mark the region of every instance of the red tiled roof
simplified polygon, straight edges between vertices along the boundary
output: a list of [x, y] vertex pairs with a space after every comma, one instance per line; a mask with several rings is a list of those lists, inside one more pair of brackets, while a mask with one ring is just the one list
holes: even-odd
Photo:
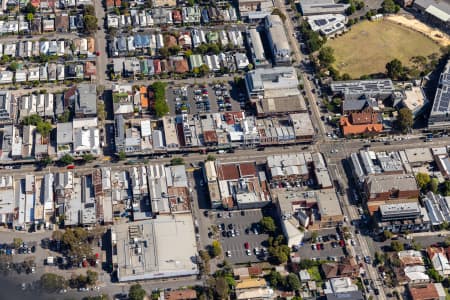
[[182, 15], [180, 11], [178, 10], [174, 10], [173, 9], [172, 14], [173, 21], [176, 21], [181, 22], [182, 20]]
[[91, 62], [92, 61], [87, 61], [85, 64], [85, 77], [91, 77], [92, 75], [96, 75], [96, 67], [95, 63]]
[[218, 140], [218, 138], [216, 132], [212, 130], [208, 131], [204, 131], [203, 134], [204, 141], [208, 143], [215, 142], [219, 141]]
[[381, 132], [383, 128], [382, 124], [371, 124], [355, 125], [351, 123], [347, 117], [341, 117], [340, 121], [340, 125], [342, 129], [344, 136], [349, 135], [355, 135], [369, 133], [377, 133]]
[[173, 60], [173, 67], [175, 72], [181, 74], [181, 73], [185, 73], [189, 71], [189, 68], [188, 63], [186, 59], [180, 59], [182, 60], [176, 59], [178, 60]]
[[439, 295], [437, 290], [434, 284], [430, 283], [424, 286], [410, 287], [409, 289], [412, 300], [422, 300], [435, 299], [439, 299]]
[[166, 292], [164, 294], [164, 299], [167, 300], [188, 300], [195, 299], [197, 298], [195, 290], [189, 289], [185, 290], [178, 290]]
[[254, 164], [255, 163], [241, 163], [239, 166], [240, 173], [241, 177], [250, 176], [256, 176], [256, 168]]
[[40, 5], [40, 0], [31, 0], [31, 5], [36, 8], [38, 8]]
[[107, 8], [111, 8], [114, 7], [114, 0], [106, 0], [106, 6]]
[[172, 47], [177, 46], [177, 40], [174, 36], [169, 34], [170, 35], [166, 35], [164, 39], [164, 43], [167, 48], [171, 48]]
[[239, 172], [237, 166], [234, 164], [222, 164], [224, 165], [219, 165], [217, 169], [218, 176], [220, 180], [235, 180], [239, 179]]
[[258, 276], [262, 275], [262, 269], [260, 267], [256, 266], [253, 266], [248, 268], [248, 272], [250, 276]]
[[153, 62], [154, 64], [155, 74], [160, 74], [161, 72], [161, 64], [159, 59], [154, 59]]

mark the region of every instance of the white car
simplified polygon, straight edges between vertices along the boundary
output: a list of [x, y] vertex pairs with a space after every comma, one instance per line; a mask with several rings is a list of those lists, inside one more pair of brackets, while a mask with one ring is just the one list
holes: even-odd
[[226, 255], [227, 257], [231, 257], [231, 252], [229, 249], [227, 252], [226, 250]]
[[246, 253], [249, 257], [250, 256], [252, 255], [251, 251], [248, 249], [247, 248]]
[[350, 241], [352, 246], [355, 246], [356, 244], [354, 240], [352, 238]]

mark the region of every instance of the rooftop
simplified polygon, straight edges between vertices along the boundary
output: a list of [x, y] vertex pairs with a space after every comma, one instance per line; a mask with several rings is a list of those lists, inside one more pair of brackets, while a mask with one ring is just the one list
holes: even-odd
[[367, 182], [369, 189], [370, 194], [374, 194], [390, 192], [394, 189], [404, 191], [414, 191], [418, 190], [418, 188], [415, 177], [410, 174], [391, 174], [387, 175], [385, 174], [381, 176], [369, 175]]

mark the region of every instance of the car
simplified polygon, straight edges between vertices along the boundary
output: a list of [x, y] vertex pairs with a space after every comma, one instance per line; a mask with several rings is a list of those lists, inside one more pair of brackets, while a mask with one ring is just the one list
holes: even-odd
[[206, 209], [203, 213], [205, 217], [208, 217], [209, 215], [209, 211], [207, 210]]
[[257, 257], [260, 253], [260, 251], [257, 246], [256, 248], [255, 246], [254, 251], [254, 252]]
[[245, 231], [246, 234], [250, 234], [250, 229], [248, 228], [246, 228]]
[[317, 249], [316, 244], [312, 244], [311, 246], [312, 250], [316, 250]]
[[230, 230], [233, 229], [233, 224], [229, 223], [231, 224], [228, 224], [228, 227]]
[[256, 226], [253, 230], [253, 232], [256, 236], [257, 235], [259, 234], [257, 229]]
[[222, 231], [222, 237], [227, 237], [227, 232], [226, 231]]
[[331, 241], [332, 248], [336, 248], [337, 247], [337, 243], [333, 241], [332, 243]]
[[231, 257], [231, 251], [229, 250], [226, 251], [226, 256], [229, 257]]
[[379, 289], [377, 288], [374, 289], [374, 294], [377, 295], [379, 295]]
[[245, 249], [249, 249], [249, 244], [250, 243], [246, 242], [244, 244]]
[[225, 225], [226, 224], [222, 223], [219, 225], [221, 230], [224, 231], [225, 229]]
[[213, 233], [212, 232], [208, 232], [208, 237], [211, 238], [213, 237]]
[[345, 247], [345, 242], [342, 238], [339, 242], [339, 244], [341, 247]]
[[248, 249], [247, 248], [246, 253], [249, 257], [250, 256], [252, 255], [252, 252]]
[[321, 244], [319, 243], [316, 244], [316, 249], [319, 250], [321, 250]]
[[75, 169], [75, 165], [70, 165], [66, 167], [68, 168], [66, 169]]
[[243, 211], [240, 212], [241, 216], [245, 216], [245, 211], [241, 210]]
[[356, 244], [354, 240], [352, 238], [350, 241], [352, 246], [355, 246]]
[[322, 243], [318, 244], [320, 245], [320, 249], [323, 250], [324, 250], [324, 244]]
[[368, 279], [364, 279], [363, 281], [364, 285], [368, 286], [369, 284], [369, 280]]

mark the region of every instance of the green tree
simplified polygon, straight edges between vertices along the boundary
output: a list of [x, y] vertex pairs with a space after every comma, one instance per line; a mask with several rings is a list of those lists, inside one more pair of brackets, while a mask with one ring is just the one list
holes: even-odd
[[387, 230], [384, 230], [383, 234], [386, 240], [387, 239], [391, 239], [393, 237], [393, 233]]
[[393, 0], [384, 0], [382, 4], [382, 11], [385, 13], [396, 13], [400, 10], [400, 6], [396, 4], [395, 3]]
[[21, 247], [21, 246], [23, 242], [24, 241], [20, 238], [14, 238], [13, 241], [14, 246], [16, 249]]
[[316, 242], [317, 238], [318, 238], [318, 234], [317, 231], [312, 231], [311, 236], [311, 240], [313, 243]]
[[52, 163], [53, 162], [52, 158], [51, 158], [47, 156], [43, 157], [39, 162], [39, 164], [42, 166], [46, 166]]
[[446, 196], [450, 196], [450, 181], [448, 180], [447, 180], [443, 183], [442, 190], [443, 194]]
[[85, 15], [84, 18], [85, 31], [88, 33], [93, 33], [97, 30], [98, 22], [97, 18], [93, 15]]
[[40, 133], [43, 137], [48, 137], [53, 128], [50, 122], [46, 121], [45, 121], [38, 123], [36, 127], [36, 131]]
[[438, 191], [439, 185], [439, 180], [436, 178], [431, 178], [430, 185], [429, 183], [430, 187], [430, 189], [435, 195]]
[[160, 55], [163, 57], [168, 57], [169, 55], [169, 49], [167, 47], [163, 47], [158, 50]]
[[212, 245], [211, 256], [214, 257], [220, 256], [222, 252], [221, 246], [219, 241], [215, 240], [212, 243]]
[[26, 125], [32, 125], [36, 126], [37, 124], [42, 122], [42, 118], [38, 115], [36, 114], [32, 114], [34, 115], [26, 116], [23, 120], [23, 124]]
[[106, 118], [106, 115], [105, 106], [103, 102], [98, 102], [97, 107], [97, 116], [99, 120], [103, 122]]
[[[400, 60], [396, 59], [394, 59], [386, 64], [387, 76], [392, 79], [395, 80], [396, 80], [402, 77], [404, 72], [404, 68]], [[388, 0], [391, 1], [393, 0]]]
[[428, 273], [429, 277], [433, 279], [434, 281], [439, 283], [440, 282], [444, 279], [443, 278], [434, 268], [429, 267], [427, 270], [427, 275]]
[[95, 7], [92, 5], [85, 5], [84, 8], [84, 15], [95, 15]]
[[416, 178], [417, 183], [421, 189], [425, 189], [428, 185], [429, 184], [431, 179], [430, 178], [429, 174], [425, 173], [417, 173]]
[[276, 231], [276, 227], [274, 219], [271, 217], [263, 217], [260, 222], [260, 224], [264, 232], [270, 233], [274, 233]]
[[322, 66], [327, 67], [328, 67], [333, 63], [335, 62], [334, 51], [334, 49], [330, 47], [324, 47], [320, 49], [318, 57]]
[[22, 13], [27, 14], [29, 13], [34, 14], [36, 13], [36, 8], [30, 3], [32, 2], [28, 2], [26, 6], [22, 8]]
[[27, 13], [26, 16], [27, 21], [31, 23], [32, 22], [34, 18], [34, 14], [32, 13]]
[[287, 287], [288, 285], [289, 290], [296, 291], [300, 289], [300, 281], [297, 275], [293, 273], [289, 273], [286, 279]]
[[65, 123], [70, 121], [71, 115], [71, 110], [69, 109], [65, 109], [63, 113], [64, 114], [62, 114], [58, 117], [58, 121], [61, 123]]
[[206, 161], [215, 161], [216, 159], [216, 157], [214, 155], [210, 154], [209, 154], [206, 159]]
[[65, 165], [69, 165], [73, 163], [74, 162], [74, 158], [69, 154], [66, 154], [60, 158], [60, 162]]
[[13, 61], [14, 62], [11, 62], [8, 68], [10, 71], [14, 72], [18, 69], [18, 65], [19, 66], [17, 62]]
[[272, 270], [267, 277], [267, 279], [272, 287], [277, 287], [281, 284], [283, 280], [282, 275], [278, 272], [274, 270]]
[[403, 243], [402, 245], [399, 241], [392, 241], [391, 244], [391, 248], [394, 249], [392, 250], [396, 252], [403, 251], [404, 249]]
[[401, 131], [405, 133], [412, 128], [414, 121], [413, 116], [411, 110], [405, 107], [399, 110], [398, 119], [398, 123], [401, 130]]
[[120, 152], [119, 150], [118, 157], [121, 162], [122, 161], [126, 159], [126, 154], [122, 149]]
[[86, 153], [85, 155], [84, 153], [82, 157], [84, 161], [88, 163], [94, 161], [95, 159], [95, 157], [90, 153]]
[[129, 299], [132, 300], [143, 300], [146, 295], [146, 291], [144, 290], [140, 284], [135, 284], [131, 286], [129, 290]]
[[46, 273], [41, 276], [41, 277], [39, 282], [42, 289], [48, 292], [52, 293], [62, 289], [66, 286], [66, 280], [61, 276], [56, 274], [50, 273]]
[[253, 64], [249, 63], [247, 67], [249, 69], [247, 70], [252, 70], [254, 68]]
[[98, 273], [94, 271], [90, 270], [87, 270], [86, 277], [87, 275], [87, 284], [90, 285], [95, 285], [98, 279]]
[[171, 165], [184, 165], [185, 163], [183, 158], [179, 157], [175, 158], [174, 157], [171, 161]]
[[283, 14], [280, 9], [277, 8], [273, 9], [272, 14], [273, 15], [278, 15], [282, 21], [284, 23], [286, 20], [286, 15]]

